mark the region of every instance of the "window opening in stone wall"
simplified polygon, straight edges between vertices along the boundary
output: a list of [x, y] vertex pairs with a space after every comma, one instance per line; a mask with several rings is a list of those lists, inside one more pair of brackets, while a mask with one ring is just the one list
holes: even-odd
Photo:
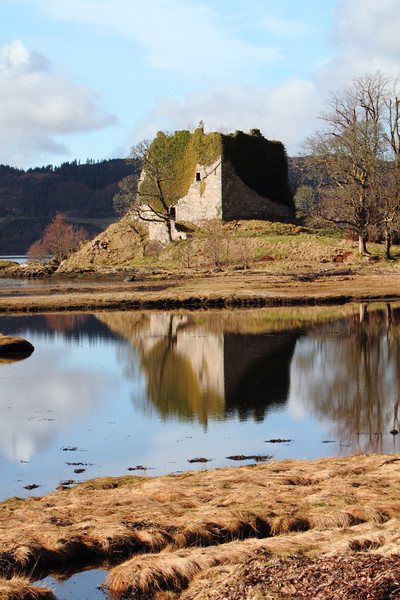
[[201, 181], [201, 175], [198, 171], [196, 174], [196, 181]]

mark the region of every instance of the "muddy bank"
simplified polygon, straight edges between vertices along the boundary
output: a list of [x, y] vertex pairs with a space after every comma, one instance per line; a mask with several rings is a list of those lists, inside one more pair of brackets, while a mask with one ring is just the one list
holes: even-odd
[[[398, 522], [400, 515], [400, 458], [392, 455], [355, 455], [347, 458], [325, 458], [314, 461], [287, 460], [258, 463], [253, 466], [209, 470], [155, 478], [133, 476], [92, 480], [45, 496], [22, 500], [14, 498], [0, 504], [0, 525], [2, 544], [0, 555], [0, 586], [4, 586], [16, 575], [34, 580], [38, 573], [61, 573], [75, 563], [80, 568], [86, 564], [109, 570], [105, 585], [115, 598], [254, 598], [232, 588], [223, 595], [217, 595], [236, 573], [238, 587], [243, 581], [245, 564], [268, 567], [275, 558], [300, 554], [314, 558], [318, 556], [329, 561], [331, 556], [349, 557], [361, 552], [390, 557], [398, 552], [400, 537]], [[269, 598], [292, 598], [284, 595], [265, 579]], [[355, 598], [345, 592], [342, 598]], [[393, 598], [398, 596], [375, 596], [377, 598]], [[291, 581], [296, 588], [296, 576]]]

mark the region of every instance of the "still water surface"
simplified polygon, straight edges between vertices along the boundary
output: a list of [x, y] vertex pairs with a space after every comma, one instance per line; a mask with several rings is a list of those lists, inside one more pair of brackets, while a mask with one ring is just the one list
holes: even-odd
[[15, 262], [20, 264], [28, 261], [29, 257], [26, 255], [0, 255], [0, 261], [10, 261]]
[[[132, 474], [156, 475], [254, 462], [234, 462], [230, 455], [270, 455], [278, 459], [345, 455], [359, 451], [400, 452], [399, 437], [390, 432], [397, 429], [400, 388], [400, 307], [390, 305], [378, 307], [344, 307], [336, 309], [263, 309], [247, 311], [219, 312], [58, 314], [0, 317], [0, 332], [27, 338], [36, 348], [29, 358], [14, 362], [0, 361], [1, 396], [0, 401], [0, 497], [41, 495], [53, 490], [59, 485], [105, 475], [114, 476]], [[201, 457], [210, 462], [188, 462]], [[313, 321], [319, 313], [325, 320]]]

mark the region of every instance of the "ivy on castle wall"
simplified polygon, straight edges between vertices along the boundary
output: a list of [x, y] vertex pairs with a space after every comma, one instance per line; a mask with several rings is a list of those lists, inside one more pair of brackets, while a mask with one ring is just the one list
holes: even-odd
[[259, 130], [253, 129], [249, 134], [239, 131], [232, 135], [223, 135], [223, 145], [224, 157], [230, 160], [236, 173], [248, 187], [274, 202], [290, 207], [292, 206], [292, 196], [288, 181], [288, 162], [284, 145], [278, 141], [272, 141], [264, 138]]
[[194, 168], [198, 164], [202, 165], [206, 167], [211, 165], [222, 153], [222, 134], [215, 132], [205, 134], [202, 128], [195, 129], [192, 139], [192, 151], [193, 155], [191, 159], [195, 161]]
[[[151, 144], [149, 150], [149, 158], [144, 179], [140, 186], [141, 197], [148, 199], [151, 204], [157, 204], [160, 195], [156, 185], [161, 185], [163, 197], [167, 205], [171, 206], [187, 194], [194, 178], [197, 165], [209, 166], [222, 154], [222, 136], [218, 133], [205, 134], [202, 128], [197, 128], [193, 134], [185, 130], [175, 132], [174, 135], [167, 135], [160, 131]], [[158, 205], [153, 207], [159, 209]]]
[[[146, 166], [146, 175], [140, 187], [141, 195], [148, 198], [150, 202], [157, 203], [160, 195], [156, 185], [161, 185], [163, 197], [168, 207], [173, 205], [187, 194], [194, 179], [197, 165], [210, 166], [221, 155], [230, 160], [235, 171], [245, 184], [259, 194], [279, 204], [292, 207], [292, 197], [288, 182], [288, 163], [285, 148], [281, 142], [266, 140], [258, 129], [251, 130], [250, 134], [239, 131], [231, 135], [226, 135], [216, 132], [205, 134], [203, 128], [198, 128], [192, 133], [186, 130], [178, 131], [171, 135], [159, 132], [149, 147], [149, 155], [154, 166], [153, 173], [150, 173]], [[202, 195], [205, 190], [204, 184], [200, 189]], [[153, 177], [156, 172], [157, 178]]]

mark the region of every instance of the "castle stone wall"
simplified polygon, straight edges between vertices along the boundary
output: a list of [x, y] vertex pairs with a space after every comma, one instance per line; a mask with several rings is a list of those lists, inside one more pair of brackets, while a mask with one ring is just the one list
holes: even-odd
[[205, 167], [201, 165], [197, 165], [193, 183], [191, 185], [188, 194], [175, 204], [175, 217], [177, 221], [187, 221], [199, 225], [203, 221], [222, 217], [222, 207], [221, 158], [219, 157], [211, 166]]
[[276, 220], [290, 218], [291, 212], [287, 206], [275, 203], [257, 193], [246, 185], [238, 176], [229, 160], [224, 160], [222, 164], [222, 171], [221, 184], [223, 201], [221, 218], [225, 221], [246, 219], [265, 220]]

